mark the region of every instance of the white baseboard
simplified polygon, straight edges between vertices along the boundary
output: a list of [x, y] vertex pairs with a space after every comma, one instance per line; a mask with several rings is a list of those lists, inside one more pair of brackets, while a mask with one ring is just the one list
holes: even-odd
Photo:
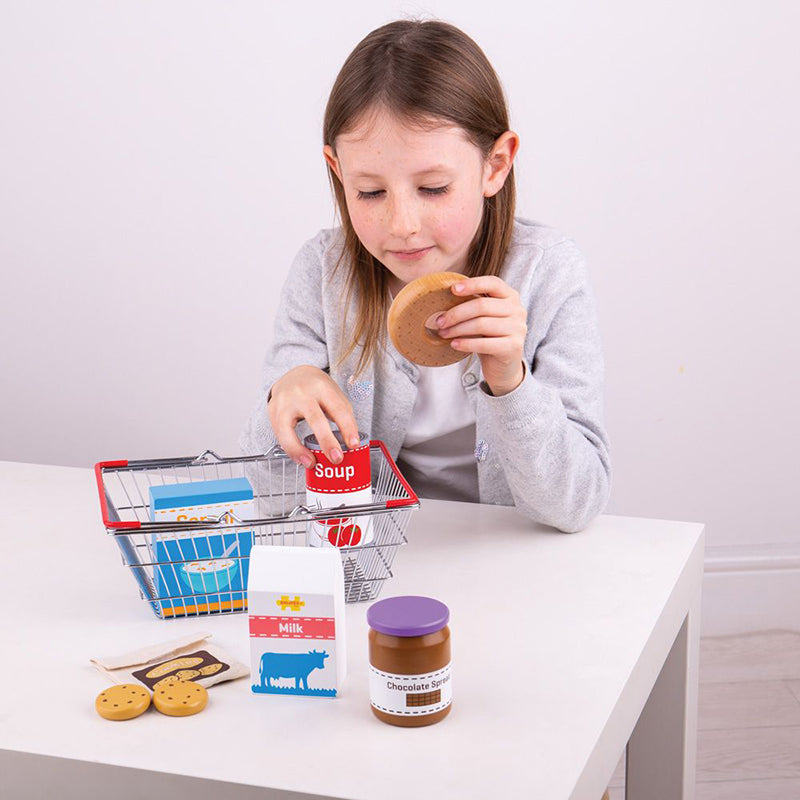
[[794, 544], [766, 544], [750, 546], [710, 547], [706, 548], [703, 589], [701, 636], [719, 636], [773, 629], [785, 629], [800, 630], [800, 543]]

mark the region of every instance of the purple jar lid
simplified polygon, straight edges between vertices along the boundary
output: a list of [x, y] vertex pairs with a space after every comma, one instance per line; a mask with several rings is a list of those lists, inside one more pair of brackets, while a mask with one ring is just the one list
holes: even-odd
[[449, 623], [449, 609], [444, 603], [432, 598], [421, 596], [399, 596], [384, 599], [373, 604], [367, 609], [367, 622], [372, 629], [385, 634], [403, 637], [419, 636], [439, 631]]

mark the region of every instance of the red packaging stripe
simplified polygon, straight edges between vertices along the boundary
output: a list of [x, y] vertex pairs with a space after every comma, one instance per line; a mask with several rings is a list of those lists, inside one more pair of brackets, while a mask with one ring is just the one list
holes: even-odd
[[251, 637], [310, 639], [335, 639], [335, 618], [328, 618], [273, 616], [261, 616], [249, 615], [249, 631]]
[[306, 487], [312, 491], [324, 493], [337, 493], [357, 491], [367, 488], [371, 483], [370, 460], [370, 450], [368, 445], [351, 450], [344, 451], [342, 463], [332, 464], [322, 451], [315, 451], [316, 464], [314, 468], [306, 470]]

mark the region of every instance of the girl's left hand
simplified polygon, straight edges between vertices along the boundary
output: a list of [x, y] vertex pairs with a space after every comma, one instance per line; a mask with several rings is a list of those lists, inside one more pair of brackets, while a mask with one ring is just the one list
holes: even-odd
[[440, 337], [451, 340], [451, 346], [459, 352], [476, 352], [480, 359], [484, 377], [493, 395], [500, 396], [516, 389], [524, 378], [523, 350], [527, 329], [527, 311], [521, 304], [518, 292], [497, 276], [480, 276], [472, 278], [467, 278], [452, 287], [451, 291], [457, 296], [484, 295], [467, 301], [443, 313], [437, 320]]

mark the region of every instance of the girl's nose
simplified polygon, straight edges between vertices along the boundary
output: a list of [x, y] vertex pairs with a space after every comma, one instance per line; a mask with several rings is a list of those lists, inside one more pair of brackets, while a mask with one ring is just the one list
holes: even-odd
[[420, 228], [419, 217], [416, 207], [413, 201], [406, 199], [398, 199], [393, 203], [390, 215], [390, 233], [393, 238], [400, 240], [406, 239], [418, 233]]

